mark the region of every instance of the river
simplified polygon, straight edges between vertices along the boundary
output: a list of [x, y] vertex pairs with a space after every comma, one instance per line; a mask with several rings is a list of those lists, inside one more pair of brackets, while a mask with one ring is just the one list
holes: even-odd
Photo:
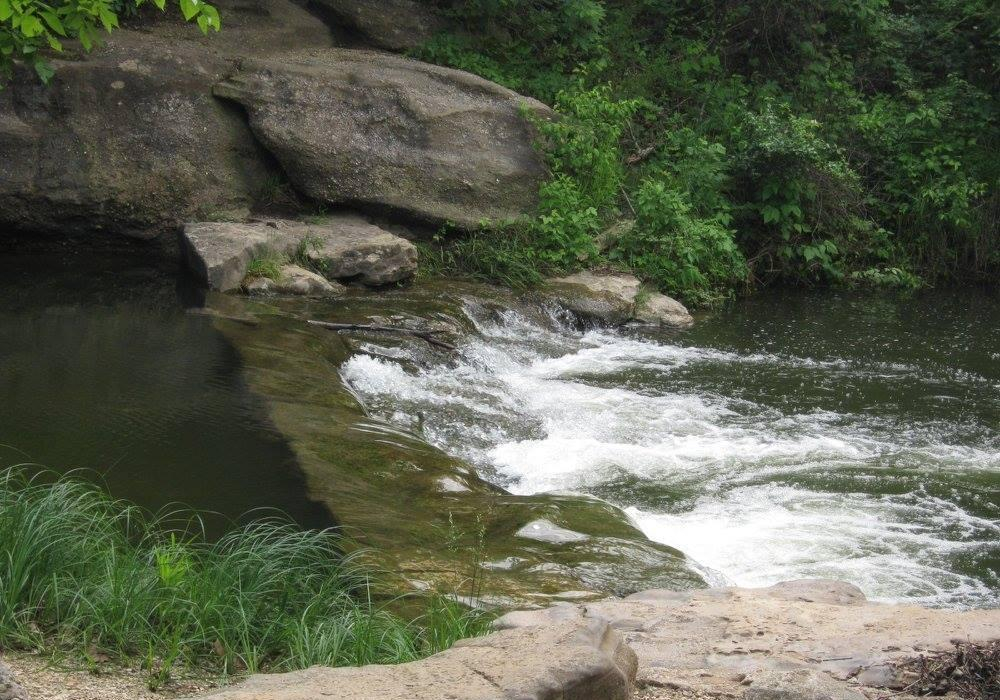
[[482, 475], [515, 493], [585, 492], [620, 506], [650, 538], [681, 550], [708, 572], [710, 583], [758, 586], [801, 577], [830, 577], [854, 582], [872, 599], [951, 607], [1000, 606], [1000, 305], [996, 297], [971, 291], [892, 297], [790, 291], [758, 296], [702, 317], [692, 330], [678, 333], [581, 329], [510, 310], [500, 313], [470, 297], [463, 308], [477, 330], [461, 344], [457, 358], [415, 368], [398, 350], [371, 345], [348, 361], [341, 373], [375, 415], [421, 433], [433, 444], [474, 464]]

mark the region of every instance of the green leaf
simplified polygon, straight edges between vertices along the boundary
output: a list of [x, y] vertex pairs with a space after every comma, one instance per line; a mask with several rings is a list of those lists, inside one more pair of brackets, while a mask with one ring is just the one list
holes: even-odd
[[9, 19], [13, 14], [13, 10], [11, 6], [10, 0], [0, 0], [0, 21], [5, 21]]
[[43, 24], [35, 15], [27, 14], [21, 17], [20, 28], [21, 33], [26, 37], [31, 38], [35, 37], [41, 34], [45, 31]]
[[54, 74], [54, 70], [51, 65], [44, 61], [36, 61], [33, 66], [36, 73], [43, 83], [47, 84]]
[[180, 7], [185, 20], [189, 21], [197, 15], [199, 14], [201, 4], [199, 0], [180, 0]]
[[56, 13], [44, 9], [40, 14], [51, 29], [61, 36], [66, 36], [66, 32], [60, 19]]

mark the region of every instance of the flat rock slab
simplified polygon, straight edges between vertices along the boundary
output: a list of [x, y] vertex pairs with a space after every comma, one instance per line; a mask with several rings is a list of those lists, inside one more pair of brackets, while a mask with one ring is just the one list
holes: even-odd
[[631, 321], [647, 324], [679, 328], [685, 328], [693, 324], [693, 319], [687, 309], [677, 300], [657, 292], [644, 292], [641, 281], [632, 275], [620, 273], [602, 274], [589, 271], [582, 271], [565, 277], [550, 279], [543, 293], [549, 300], [582, 318], [612, 325], [621, 325]]
[[475, 228], [483, 221], [516, 219], [534, 211], [539, 186], [545, 175], [541, 158], [533, 145], [534, 131], [523, 109], [548, 118], [552, 112], [542, 104], [472, 74], [385, 53], [351, 49], [330, 49], [286, 54], [274, 59], [247, 59], [236, 73], [215, 85], [215, 95], [239, 103], [246, 110], [253, 133], [278, 160], [298, 190], [315, 200], [332, 204], [345, 204], [436, 224], [450, 222], [465, 228]]
[[359, 216], [344, 215], [329, 218], [314, 224], [284, 220], [255, 221], [250, 223], [202, 222], [185, 224], [182, 239], [186, 261], [190, 270], [212, 290], [233, 291], [242, 285], [249, 265], [254, 258], [270, 253], [288, 257], [305, 257], [330, 280], [352, 279], [373, 286], [388, 284], [411, 277], [417, 270], [417, 252], [412, 243], [369, 223]]
[[561, 623], [504, 630], [485, 637], [461, 641], [453, 648], [424, 660], [395, 666], [372, 666], [334, 669], [317, 667], [293, 673], [253, 677], [240, 686], [203, 697], [215, 700], [316, 700], [327, 697], [343, 700], [537, 700], [626, 700], [630, 694], [636, 671], [636, 655], [623, 643], [621, 635], [602, 620], [580, 618]]
[[621, 632], [640, 658], [639, 685], [651, 688], [644, 697], [658, 698], [654, 688], [663, 688], [663, 699], [678, 690], [753, 700], [858, 700], [857, 690], [867, 687], [898, 686], [901, 680], [892, 673], [893, 661], [917, 656], [922, 652], [950, 649], [952, 639], [981, 643], [1000, 637], [1000, 610], [957, 611], [872, 603], [853, 585], [834, 581], [812, 580], [787, 582], [763, 589], [720, 588], [691, 591], [651, 590], [625, 598], [578, 605], [565, 604], [544, 610], [512, 613], [498, 620], [499, 627], [564, 623], [575, 618], [605, 620]]

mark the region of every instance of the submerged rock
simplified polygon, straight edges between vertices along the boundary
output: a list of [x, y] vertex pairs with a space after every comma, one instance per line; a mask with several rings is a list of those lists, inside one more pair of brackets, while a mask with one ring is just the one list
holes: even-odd
[[541, 158], [533, 146], [534, 132], [522, 109], [547, 118], [551, 111], [540, 103], [474, 75], [388, 54], [352, 49], [327, 49], [245, 61], [236, 73], [216, 85], [215, 94], [245, 107], [253, 132], [281, 164], [296, 187], [310, 198], [332, 204], [349, 204], [435, 224], [449, 222], [471, 229], [483, 222], [519, 218], [534, 209], [539, 185], [545, 175]]
[[506, 697], [524, 700], [550, 700], [554, 698], [572, 698], [576, 700], [628, 700], [637, 668], [635, 653], [623, 643], [621, 635], [603, 621], [575, 619], [559, 624], [508, 629], [480, 638], [461, 640], [452, 648], [424, 660], [393, 666], [373, 665], [356, 668], [330, 668], [316, 667], [292, 673], [254, 676], [243, 684], [204, 697], [216, 700], [299, 700], [330, 695], [342, 700], [439, 700], [443, 698], [461, 698], [465, 700], [499, 700]]
[[[417, 268], [417, 252], [413, 244], [354, 215], [331, 216], [320, 223], [311, 224], [285, 220], [256, 221], [247, 223], [219, 222], [200, 222], [185, 224], [182, 239], [186, 261], [190, 270], [212, 290], [231, 291], [241, 287], [251, 262], [257, 257], [270, 255], [280, 258], [306, 258], [330, 280], [355, 279], [367, 285], [381, 285], [406, 279], [414, 274]], [[332, 291], [318, 289], [316, 280], [295, 271], [294, 287], [315, 291]], [[279, 285], [266, 285], [259, 283], [255, 288], [258, 292], [263, 285], [277, 293]]]
[[582, 271], [568, 276], [549, 280], [544, 293], [547, 298], [579, 317], [613, 325], [621, 325], [630, 321], [679, 328], [685, 328], [693, 324], [693, 319], [687, 309], [679, 301], [657, 292], [646, 292], [637, 278], [632, 275], [620, 273], [600, 274], [590, 271]]
[[346, 29], [356, 35], [366, 44], [374, 47], [400, 52], [416, 48], [425, 43], [445, 28], [445, 24], [429, 5], [409, 0], [314, 0], [314, 4], [329, 20], [334, 29]]
[[280, 270], [280, 274], [277, 280], [263, 277], [252, 280], [245, 284], [246, 291], [251, 294], [274, 294], [317, 297], [329, 297], [342, 295], [345, 291], [343, 285], [335, 282], [331, 282], [315, 272], [308, 270], [297, 265], [284, 265]]

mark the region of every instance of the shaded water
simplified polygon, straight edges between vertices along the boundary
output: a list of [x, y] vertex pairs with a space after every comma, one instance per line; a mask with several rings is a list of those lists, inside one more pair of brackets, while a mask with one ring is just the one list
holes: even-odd
[[872, 598], [947, 606], [995, 606], [1000, 604], [1000, 302], [974, 292], [935, 292], [901, 299], [796, 293], [756, 297], [701, 320], [692, 331], [673, 334], [636, 331], [575, 330], [521, 311], [499, 311], [469, 298], [465, 310], [478, 331], [462, 344], [458, 360], [420, 365], [394, 347], [390, 352], [373, 345], [344, 365], [343, 375], [376, 414], [423, 433], [429, 441], [475, 464], [483, 474], [518, 494], [570, 490], [595, 494], [623, 507], [650, 538], [678, 548], [710, 571], [714, 582], [754, 586], [804, 576], [826, 576], [855, 582]]
[[104, 481], [115, 496], [127, 498], [155, 511], [176, 503], [221, 514], [208, 520], [214, 530], [256, 508], [280, 509], [306, 525], [328, 525], [332, 521], [325, 509], [309, 500], [292, 452], [267, 420], [263, 404], [245, 386], [237, 353], [214, 328], [211, 318], [185, 309], [192, 300], [184, 285], [135, 259], [18, 255], [0, 259], [0, 467], [31, 461], [54, 471], [88, 470], [88, 475]]

